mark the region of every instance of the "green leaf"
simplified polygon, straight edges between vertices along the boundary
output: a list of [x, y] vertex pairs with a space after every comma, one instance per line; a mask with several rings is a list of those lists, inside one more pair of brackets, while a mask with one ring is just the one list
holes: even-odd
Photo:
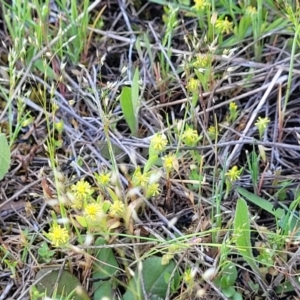
[[248, 200], [259, 207], [273, 215], [278, 219], [281, 219], [285, 214], [284, 209], [279, 208], [275, 210], [273, 205], [271, 202], [264, 199], [240, 187], [236, 187], [237, 192], [246, 198]]
[[[151, 299], [165, 298], [167, 292], [168, 284], [165, 280], [169, 275], [166, 275], [166, 273], [171, 274], [176, 267], [175, 261], [170, 261], [170, 263], [166, 265], [162, 265], [162, 257], [153, 256], [148, 258], [143, 262], [142, 273], [143, 281], [145, 290], [148, 295], [152, 294]], [[137, 270], [134, 277], [130, 281], [126, 292], [123, 297], [123, 300], [129, 300], [142, 299], [142, 295], [140, 282]], [[171, 286], [178, 286], [177, 282], [179, 281], [179, 273], [176, 271], [172, 279]]]
[[250, 232], [250, 222], [248, 208], [246, 201], [242, 199], [238, 199], [237, 204], [234, 221], [234, 234], [235, 242], [238, 251], [243, 258], [249, 265], [252, 269], [252, 270], [258, 274], [260, 274], [259, 269], [255, 261], [252, 251]]
[[[72, 275], [69, 271], [65, 270], [62, 271], [48, 268], [44, 268], [37, 273], [35, 278], [38, 282], [35, 286], [37, 290], [41, 293], [46, 293], [46, 295], [52, 299], [62, 299], [67, 298], [65, 299], [82, 300], [91, 300], [87, 293], [81, 285], [79, 280], [76, 276]], [[55, 295], [55, 297], [52, 296]]]
[[222, 291], [224, 287], [225, 288], [233, 286], [235, 284], [237, 277], [237, 270], [235, 265], [231, 262], [229, 262], [222, 270], [221, 285]]
[[[103, 297], [107, 297], [107, 299], [113, 299], [113, 293], [114, 287], [113, 276], [118, 269], [118, 264], [111, 248], [103, 248], [98, 251], [95, 255], [96, 259], [93, 265], [93, 273], [92, 278], [96, 280], [93, 285], [94, 295], [94, 300], [102, 299]], [[102, 238], [98, 238], [95, 243], [95, 246], [99, 246], [107, 244], [106, 240]]]
[[231, 298], [236, 292], [234, 288], [235, 287], [229, 287], [225, 288], [222, 288], [222, 292], [226, 297]]
[[[271, 202], [264, 199], [240, 187], [236, 187], [236, 190], [249, 201], [266, 211], [273, 215], [279, 220], [278, 224], [282, 229], [286, 230], [288, 226], [288, 230], [293, 230], [297, 227], [299, 226], [299, 218], [291, 211], [286, 207], [286, 209], [278, 208], [275, 210], [273, 205]], [[282, 204], [278, 203], [282, 206], [284, 205]], [[299, 232], [296, 234], [299, 235]]]
[[7, 139], [4, 133], [1, 133], [0, 136], [0, 180], [2, 180], [8, 171], [10, 166], [11, 159], [10, 158], [10, 147], [9, 147]]
[[131, 132], [133, 136], [137, 136], [138, 126], [137, 121], [136, 110], [134, 106], [133, 105], [132, 92], [132, 88], [127, 86], [124, 86], [121, 93], [120, 98], [120, 102], [121, 106], [124, 116], [125, 120], [128, 125]]

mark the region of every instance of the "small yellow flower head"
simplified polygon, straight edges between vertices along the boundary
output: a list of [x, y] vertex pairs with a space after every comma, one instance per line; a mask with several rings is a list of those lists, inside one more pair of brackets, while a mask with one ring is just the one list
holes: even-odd
[[192, 270], [190, 269], [189, 269], [185, 271], [183, 275], [183, 281], [187, 284], [188, 284], [192, 283], [194, 279]]
[[205, 68], [210, 66], [211, 62], [211, 56], [207, 54], [198, 54], [196, 57], [196, 59], [194, 63], [193, 64], [194, 67], [197, 68]]
[[257, 13], [256, 7], [250, 6], [249, 5], [246, 9], [246, 14], [253, 16], [254, 15]]
[[270, 119], [268, 117], [262, 118], [263, 117], [258, 117], [257, 122], [256, 120], [255, 126], [257, 126], [259, 133], [260, 139], [261, 139], [267, 127], [269, 122], [270, 122]]
[[256, 121], [255, 126], [257, 126], [257, 127], [265, 130], [266, 129], [268, 124], [270, 121], [271, 120], [267, 117], [263, 118], [262, 117], [258, 117], [257, 122]]
[[60, 135], [63, 131], [64, 129], [64, 124], [63, 120], [59, 120], [61, 121], [56, 122], [54, 125], [55, 128]]
[[213, 140], [216, 138], [217, 130], [215, 126], [210, 126], [208, 129], [208, 136]]
[[233, 29], [233, 23], [229, 21], [227, 17], [225, 17], [225, 20], [219, 19], [216, 21], [216, 28], [220, 31], [218, 32], [225, 33], [225, 31], [228, 35]]
[[110, 215], [114, 217], [122, 217], [124, 215], [125, 207], [124, 203], [121, 201], [115, 201], [115, 202], [111, 204], [110, 209]]
[[100, 186], [107, 187], [109, 185], [111, 177], [111, 174], [107, 172], [102, 172], [98, 174], [95, 174], [95, 177]]
[[161, 152], [163, 152], [166, 148], [168, 142], [166, 136], [161, 134], [156, 133], [152, 138], [150, 143], [150, 147], [153, 147], [154, 150], [160, 153]]
[[70, 237], [66, 229], [67, 228], [63, 228], [56, 224], [53, 224], [53, 225], [50, 229], [48, 234], [46, 234], [49, 239], [54, 246], [59, 247], [65, 245], [68, 241]]
[[225, 172], [225, 175], [231, 183], [232, 182], [233, 182], [239, 179], [240, 177], [240, 175], [242, 171], [242, 169], [239, 170], [237, 166], [233, 166], [231, 169], [230, 168], [226, 174]]
[[187, 128], [184, 132], [182, 136], [183, 142], [188, 146], [195, 146], [200, 139], [200, 137], [197, 132], [197, 131], [191, 128]]
[[89, 203], [91, 204], [87, 204], [84, 210], [84, 214], [86, 218], [91, 220], [92, 221], [96, 221], [102, 214], [102, 208], [100, 204], [96, 203]]
[[146, 198], [148, 198], [152, 197], [157, 196], [159, 195], [161, 191], [160, 192], [159, 184], [157, 183], [151, 183], [147, 188], [146, 194]]
[[71, 190], [75, 196], [78, 200], [83, 200], [88, 198], [92, 195], [94, 191], [90, 184], [82, 179], [75, 184], [71, 186]]
[[173, 170], [174, 168], [174, 163], [177, 164], [177, 159], [175, 154], [169, 154], [167, 155], [162, 158], [163, 162], [163, 165], [167, 172], [169, 172]]
[[144, 186], [148, 185], [149, 181], [149, 176], [146, 172], [146, 174], [142, 174], [140, 166], [139, 168], [138, 166], [133, 175], [133, 183], [136, 187], [140, 186], [144, 187]]
[[192, 78], [190, 79], [189, 79], [186, 86], [187, 90], [191, 92], [195, 92], [198, 91], [200, 84], [199, 80]]
[[205, 0], [194, 0], [195, 4], [192, 8], [197, 11], [203, 11], [208, 4]]
[[229, 105], [229, 110], [233, 112], [237, 111], [237, 104], [235, 102], [231, 102]]
[[209, 135], [213, 135], [213, 137], [216, 133], [216, 127], [214, 126], [210, 126], [208, 129], [208, 133]]

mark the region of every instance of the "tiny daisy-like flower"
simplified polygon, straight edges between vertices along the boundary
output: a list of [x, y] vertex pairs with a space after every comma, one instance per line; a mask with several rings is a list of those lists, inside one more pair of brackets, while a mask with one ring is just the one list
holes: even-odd
[[225, 33], [225, 31], [228, 35], [233, 29], [233, 22], [228, 21], [228, 17], [225, 17], [225, 20], [218, 19], [216, 22], [216, 27], [221, 33]]
[[205, 9], [205, 7], [209, 4], [204, 0], [194, 0], [195, 4], [192, 8], [196, 10], [197, 11], [201, 11]]
[[216, 138], [217, 130], [215, 126], [210, 126], [208, 129], [208, 136], [213, 140]]
[[250, 6], [249, 5], [246, 9], [246, 13], [250, 15], [255, 15], [257, 12], [256, 7]]
[[235, 102], [231, 102], [229, 105], [229, 110], [232, 111], [237, 111], [237, 104]]
[[242, 171], [242, 169], [238, 169], [238, 167], [237, 166], [233, 166], [232, 168], [228, 170], [229, 171], [225, 173], [225, 175], [231, 183], [232, 182], [233, 182], [239, 179], [240, 177], [240, 175]]
[[149, 175], [147, 174], [143, 174], [141, 171], [140, 166], [139, 168], [138, 166], [133, 175], [133, 182], [135, 186], [142, 186], [142, 187], [146, 186], [149, 182]]
[[175, 154], [169, 154], [165, 156], [161, 159], [163, 160], [163, 165], [165, 169], [166, 169], [168, 173], [169, 172], [174, 169], [174, 163], [176, 163], [177, 159]]
[[164, 151], [166, 147], [168, 142], [166, 136], [161, 134], [156, 133], [152, 138], [150, 144], [150, 146], [152, 146], [154, 150], [158, 152], [162, 152]]
[[197, 68], [204, 68], [209, 66], [211, 62], [211, 56], [207, 54], [198, 54], [196, 57], [196, 59], [194, 63], [193, 64], [194, 67]]
[[89, 203], [91, 204], [87, 204], [84, 210], [84, 214], [86, 218], [90, 219], [92, 221], [96, 221], [98, 218], [102, 213], [102, 208], [100, 204], [96, 203]]
[[53, 224], [53, 225], [50, 229], [47, 235], [51, 242], [54, 246], [59, 247], [65, 245], [68, 241], [70, 237], [66, 228], [62, 228], [62, 227], [56, 224]]
[[71, 190], [75, 196], [78, 200], [82, 200], [86, 199], [92, 195], [94, 191], [90, 184], [82, 179], [75, 184], [71, 186]]
[[236, 121], [237, 117], [238, 117], [238, 113], [239, 113], [237, 108], [238, 108], [236, 103], [235, 102], [231, 102], [229, 105], [229, 111], [228, 122], [232, 122]]
[[121, 201], [115, 201], [115, 202], [111, 204], [110, 209], [110, 215], [114, 217], [122, 217], [124, 213], [125, 207], [124, 203]]
[[208, 134], [211, 135], [215, 135], [216, 133], [216, 127], [214, 126], [210, 126], [208, 129]]
[[160, 192], [159, 184], [157, 183], [152, 183], [147, 187], [146, 194], [146, 198], [157, 196], [159, 195], [161, 191]]
[[192, 78], [188, 80], [186, 87], [188, 91], [194, 92], [198, 90], [199, 89], [200, 83], [199, 81], [193, 78]]
[[198, 135], [197, 131], [191, 128], [187, 128], [183, 133], [182, 138], [184, 142], [187, 146], [194, 146], [200, 139], [199, 135]]
[[109, 185], [111, 177], [111, 174], [107, 172], [102, 172], [98, 174], [95, 174], [95, 177], [98, 183], [102, 186], [107, 187]]
[[185, 271], [183, 275], [183, 281], [188, 284], [193, 282], [193, 276], [192, 271], [193, 270], [189, 269]]
[[270, 122], [270, 119], [268, 117], [262, 118], [263, 117], [258, 117], [257, 122], [256, 120], [255, 126], [257, 126], [259, 133], [260, 139], [261, 139], [267, 127], [269, 122]]
[[56, 122], [54, 125], [55, 128], [60, 135], [63, 131], [64, 129], [64, 124], [63, 120], [59, 120], [61, 121]]

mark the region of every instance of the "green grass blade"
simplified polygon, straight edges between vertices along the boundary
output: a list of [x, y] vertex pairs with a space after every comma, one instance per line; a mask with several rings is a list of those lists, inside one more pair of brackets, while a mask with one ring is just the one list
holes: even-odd
[[10, 148], [7, 140], [5, 134], [1, 133], [3, 134], [0, 134], [0, 180], [2, 180], [5, 175], [8, 171], [10, 164]]

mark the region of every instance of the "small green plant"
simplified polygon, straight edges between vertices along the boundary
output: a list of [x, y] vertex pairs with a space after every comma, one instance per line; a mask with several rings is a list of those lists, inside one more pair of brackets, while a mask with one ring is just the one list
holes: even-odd
[[52, 259], [55, 254], [55, 252], [54, 250], [50, 250], [46, 242], [43, 242], [39, 248], [38, 251], [38, 253], [42, 261], [46, 261], [44, 262], [49, 263]]
[[243, 298], [242, 294], [236, 290], [234, 286], [238, 277], [238, 274], [237, 269], [235, 264], [231, 262], [225, 262], [225, 266], [222, 266], [220, 273], [216, 279], [215, 278], [214, 282], [221, 290], [224, 295], [230, 299], [237, 300], [242, 300]]

